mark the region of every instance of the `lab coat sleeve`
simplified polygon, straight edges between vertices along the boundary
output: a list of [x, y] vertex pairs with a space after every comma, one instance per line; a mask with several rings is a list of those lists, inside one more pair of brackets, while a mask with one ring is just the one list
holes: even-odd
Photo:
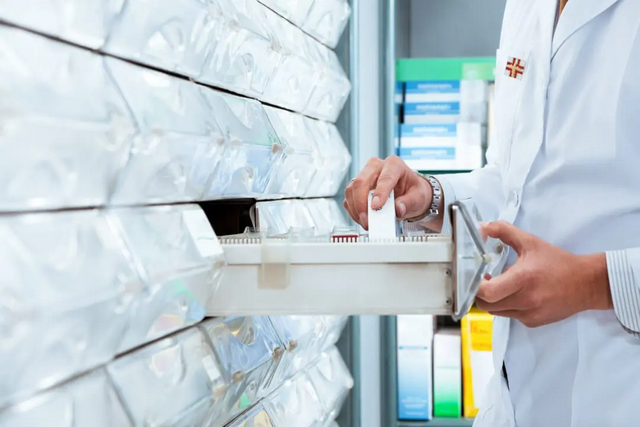
[[615, 313], [619, 321], [627, 331], [637, 336], [640, 336], [640, 248], [634, 248], [625, 250], [607, 252], [606, 257], [610, 287], [612, 296]]
[[[456, 201], [462, 200], [472, 202], [478, 209], [483, 221], [492, 221], [498, 218], [500, 207], [504, 198], [502, 188], [501, 170], [497, 164], [491, 164], [470, 173], [460, 174], [434, 175], [441, 185], [445, 202], [447, 206]], [[429, 222], [404, 222], [403, 227], [404, 231], [415, 232], [421, 230], [429, 231]], [[444, 219], [441, 234], [451, 236], [452, 226], [449, 209], [445, 209]]]

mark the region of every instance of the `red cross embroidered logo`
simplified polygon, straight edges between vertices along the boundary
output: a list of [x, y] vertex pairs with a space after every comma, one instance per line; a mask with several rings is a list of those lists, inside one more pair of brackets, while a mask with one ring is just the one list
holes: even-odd
[[509, 57], [509, 61], [507, 63], [505, 71], [505, 75], [512, 78], [516, 79], [521, 80], [524, 74], [526, 66], [526, 61], [513, 57]]

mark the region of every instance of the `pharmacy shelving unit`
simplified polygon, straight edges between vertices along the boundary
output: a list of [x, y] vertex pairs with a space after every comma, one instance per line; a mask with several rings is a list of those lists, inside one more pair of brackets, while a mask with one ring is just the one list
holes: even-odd
[[[225, 318], [207, 309], [218, 288], [225, 285], [227, 258], [211, 225], [221, 234], [232, 231], [255, 211], [275, 211], [252, 224], [266, 233], [283, 223], [320, 232], [344, 225], [344, 218], [331, 199], [341, 187], [351, 159], [335, 123], [352, 88], [334, 50], [351, 14], [347, 1], [231, 0], [9, 0], [0, 2], [0, 268], [0, 426], [25, 426], [332, 426], [354, 381], [336, 346], [348, 317], [331, 313], [254, 315], [241, 308]], [[280, 208], [256, 207], [256, 201], [278, 200]], [[309, 220], [296, 226], [290, 216]]]

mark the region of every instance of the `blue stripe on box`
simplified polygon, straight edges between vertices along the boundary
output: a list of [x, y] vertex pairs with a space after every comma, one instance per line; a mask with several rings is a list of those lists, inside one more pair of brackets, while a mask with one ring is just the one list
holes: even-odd
[[410, 115], [459, 115], [461, 108], [459, 102], [445, 102], [441, 103], [433, 102], [427, 102], [425, 103], [406, 103], [404, 107], [405, 114]]
[[401, 135], [404, 137], [457, 137], [457, 124], [403, 124], [401, 127]]
[[433, 93], [460, 93], [460, 80], [453, 80], [451, 81], [433, 81], [411, 82], [405, 83], [405, 93], [410, 94]]
[[455, 160], [456, 151], [455, 147], [442, 147], [406, 148], [400, 147], [398, 151], [401, 158], [405, 160]]

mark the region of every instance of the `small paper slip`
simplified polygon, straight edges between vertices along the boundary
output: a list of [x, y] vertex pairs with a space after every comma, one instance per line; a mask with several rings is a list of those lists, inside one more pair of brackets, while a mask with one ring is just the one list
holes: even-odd
[[368, 205], [369, 238], [372, 240], [384, 240], [395, 239], [397, 236], [397, 229], [394, 192], [392, 191], [385, 205], [378, 211], [372, 209], [371, 206], [373, 195], [373, 191], [369, 192]]

